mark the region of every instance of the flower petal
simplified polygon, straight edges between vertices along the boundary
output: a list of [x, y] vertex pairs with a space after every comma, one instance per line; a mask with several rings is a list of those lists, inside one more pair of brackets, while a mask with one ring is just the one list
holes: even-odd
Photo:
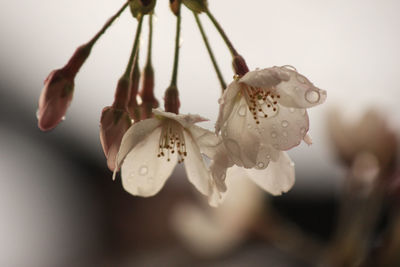
[[255, 125], [252, 115], [249, 111], [245, 99], [242, 97], [239, 103], [234, 108], [228, 119], [222, 129], [222, 137], [227, 150], [231, 158], [237, 166], [242, 166], [246, 168], [251, 168], [255, 166], [258, 152], [259, 151], [260, 135], [254, 128], [252, 125]]
[[227, 88], [224, 92], [223, 96], [219, 99], [219, 102], [220, 106], [219, 113], [217, 121], [215, 125], [215, 132], [218, 134], [220, 130], [226, 121], [229, 117], [233, 109], [235, 104], [237, 104], [239, 99], [236, 99], [240, 90], [240, 85], [237, 81], [233, 81]]
[[278, 150], [287, 150], [291, 148], [300, 144], [307, 132], [309, 128], [309, 120], [307, 112], [305, 109], [288, 108], [284, 106], [277, 104], [277, 113], [273, 117], [263, 118], [260, 119], [260, 128], [265, 130], [259, 133], [263, 136], [262, 141], [264, 144], [271, 145]]
[[208, 121], [208, 119], [196, 114], [174, 114], [176, 113], [162, 111], [161, 109], [153, 109], [153, 114], [161, 118], [168, 118], [178, 122], [179, 123], [185, 128], [191, 127], [194, 123], [202, 122], [204, 121]]
[[170, 160], [169, 162], [166, 157], [157, 157], [159, 146], [159, 140], [161, 132], [161, 128], [157, 128], [142, 141], [135, 146], [133, 148], [128, 154], [122, 164], [121, 168], [122, 184], [125, 190], [134, 195], [145, 197], [153, 196], [160, 191], [167, 179], [171, 174], [177, 162], [177, 154], [169, 154]]
[[185, 167], [188, 179], [196, 188], [199, 191], [203, 194], [208, 196], [211, 192], [210, 193], [210, 188], [211, 174], [207, 168], [200, 152], [200, 148], [199, 147], [191, 135], [188, 131], [184, 130], [183, 132], [185, 140], [187, 155], [184, 159]]
[[117, 157], [116, 167], [115, 168], [113, 178], [114, 179], [117, 171], [119, 170], [119, 167], [124, 160], [126, 156], [136, 145], [147, 137], [156, 127], [160, 126], [161, 122], [159, 119], [151, 118], [135, 123], [127, 130], [122, 139], [120, 148]]
[[291, 160], [286, 152], [281, 152], [281, 154], [278, 161], [276, 162], [271, 161], [266, 169], [262, 170], [246, 169], [247, 176], [263, 189], [273, 195], [280, 195], [290, 190], [294, 183], [295, 179], [294, 163]]
[[249, 86], [257, 88], [268, 88], [266, 89], [272, 88], [276, 86], [283, 81], [288, 81], [289, 77], [287, 73], [279, 71], [279, 68], [275, 67], [271, 67], [273, 68], [266, 68], [261, 70], [257, 70], [246, 73], [240, 80], [241, 83], [245, 83]]
[[187, 129], [199, 147], [201, 152], [210, 158], [214, 158], [213, 157], [215, 153], [215, 147], [221, 143], [222, 139], [218, 137], [215, 133], [203, 128], [196, 125], [193, 125]]
[[290, 79], [282, 82], [276, 86], [277, 93], [280, 97], [279, 103], [283, 105], [288, 107], [301, 108], [307, 108], [312, 107], [316, 105], [321, 104], [326, 100], [327, 94], [325, 90], [322, 90], [316, 87], [304, 76], [300, 74], [296, 71], [290, 68], [284, 66], [280, 67], [280, 71], [290, 76]]

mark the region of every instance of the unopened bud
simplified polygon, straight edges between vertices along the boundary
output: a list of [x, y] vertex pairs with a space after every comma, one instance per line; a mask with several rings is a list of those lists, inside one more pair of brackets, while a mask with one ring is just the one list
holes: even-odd
[[128, 113], [124, 110], [117, 109], [113, 107], [105, 107], [102, 112], [100, 123], [100, 138], [103, 150], [105, 155], [107, 159], [107, 163], [108, 167], [111, 171], [114, 171], [115, 167], [116, 158], [123, 136], [128, 129], [131, 125], [131, 121]]
[[249, 70], [246, 63], [244, 59], [241, 55], [235, 55], [233, 59], [232, 66], [233, 64], [233, 68], [235, 72], [235, 73], [241, 77], [246, 74]]
[[114, 108], [122, 110], [125, 110], [127, 107], [129, 99], [129, 81], [127, 78], [123, 77], [118, 81], [118, 82], [116, 90], [115, 95], [113, 106]]
[[130, 3], [130, 7], [132, 15], [136, 18], [139, 18], [139, 15], [143, 15], [151, 13], [154, 9], [156, 2], [156, 0], [131, 0]]
[[188, 8], [194, 12], [199, 13], [208, 11], [207, 10], [208, 5], [207, 0], [182, 0], [183, 4]]
[[62, 120], [66, 113], [67, 109], [72, 101], [74, 86], [74, 81], [67, 72], [65, 68], [51, 72], [45, 81], [45, 84], [40, 96], [39, 101], [39, 106], [37, 114], [38, 122], [38, 127], [43, 131], [47, 131], [52, 129], [56, 127]]
[[177, 114], [179, 114], [180, 101], [179, 100], [179, 93], [177, 88], [175, 85], [171, 85], [166, 91], [164, 97], [164, 107], [166, 112], [171, 112]]
[[154, 72], [153, 68], [151, 64], [147, 64], [144, 70], [143, 77], [143, 87], [140, 93], [140, 94], [142, 101], [141, 108], [142, 106], [142, 119], [146, 119], [152, 117], [152, 108], [156, 108], [160, 105], [154, 95]]

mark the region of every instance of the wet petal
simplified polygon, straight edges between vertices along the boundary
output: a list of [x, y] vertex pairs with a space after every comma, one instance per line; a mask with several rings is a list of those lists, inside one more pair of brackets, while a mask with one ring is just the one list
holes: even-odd
[[211, 158], [214, 156], [215, 152], [215, 147], [222, 142], [222, 138], [221, 140], [215, 133], [201, 127], [194, 125], [191, 126], [191, 127], [187, 129], [190, 133], [193, 138], [198, 145], [200, 149], [201, 153], [205, 154], [207, 157]]
[[287, 81], [283, 81], [276, 86], [276, 91], [280, 96], [279, 103], [284, 106], [298, 108], [307, 108], [312, 107], [316, 105], [322, 104], [326, 99], [327, 95], [325, 90], [322, 90], [314, 86], [307, 78], [296, 71], [285, 66], [280, 68], [282, 72], [287, 73], [291, 78]]
[[286, 152], [281, 152], [278, 162], [270, 162], [268, 167], [263, 170], [250, 169], [246, 169], [247, 176], [262, 188], [273, 195], [280, 195], [290, 190], [294, 183], [295, 179], [294, 163], [291, 160]]
[[266, 130], [260, 132], [262, 136], [262, 143], [269, 145], [278, 150], [287, 150], [295, 146], [299, 145], [308, 131], [309, 127], [309, 120], [307, 112], [305, 109], [301, 109], [289, 108], [277, 104], [277, 113], [273, 117], [269, 117], [264, 119], [260, 119], [260, 127]]
[[114, 179], [116, 173], [121, 165], [122, 161], [124, 160], [126, 156], [137, 144], [143, 140], [156, 128], [162, 123], [159, 119], [151, 118], [152, 119], [147, 119], [133, 124], [126, 132], [122, 139], [120, 148], [117, 157], [116, 167], [114, 173]]
[[241, 83], [245, 83], [249, 86], [257, 88], [264, 88], [268, 89], [274, 87], [283, 81], [288, 81], [289, 79], [289, 75], [285, 72], [281, 72], [278, 67], [274, 67], [270, 68], [266, 68], [261, 70], [257, 70], [246, 73], [240, 80]]
[[208, 121], [208, 119], [196, 114], [174, 114], [176, 113], [162, 111], [161, 109], [153, 109], [153, 113], [154, 115], [159, 117], [160, 118], [168, 118], [178, 122], [179, 123], [185, 128], [191, 127], [194, 124], [199, 122]]
[[258, 131], [256, 131], [252, 125], [256, 125], [251, 113], [249, 112], [248, 107], [243, 97], [240, 101], [235, 107], [226, 123], [222, 129], [222, 137], [229, 155], [235, 164], [248, 168], [252, 168], [256, 163], [257, 156], [259, 148], [260, 138]]
[[159, 127], [150, 134], [148, 132], [146, 138], [136, 145], [127, 155], [121, 167], [122, 184], [125, 190], [134, 195], [146, 197], [152, 196], [159, 192], [168, 178], [171, 174], [177, 162], [177, 154], [169, 154], [170, 160], [169, 162], [166, 157], [157, 157], [159, 146], [159, 140], [161, 132]]
[[188, 179], [196, 188], [199, 191], [203, 194], [208, 196], [210, 193], [210, 188], [211, 174], [207, 168], [200, 152], [200, 148], [199, 147], [193, 138], [190, 133], [184, 130], [183, 132], [185, 140], [187, 155], [184, 159], [185, 167]]
[[220, 98], [219, 102], [220, 106], [219, 113], [217, 121], [215, 125], [215, 132], [218, 134], [220, 130], [226, 121], [229, 117], [236, 103], [237, 105], [239, 100], [240, 95], [238, 94], [240, 90], [240, 85], [237, 81], [233, 81], [227, 88], [224, 92], [223, 96]]

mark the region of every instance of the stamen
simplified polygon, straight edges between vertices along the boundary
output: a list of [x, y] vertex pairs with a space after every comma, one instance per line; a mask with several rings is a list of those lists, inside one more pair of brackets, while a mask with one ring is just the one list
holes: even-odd
[[171, 120], [166, 120], [163, 125], [160, 137], [159, 144], [159, 152], [156, 157], [162, 157], [167, 156], [167, 161], [171, 161], [170, 155], [175, 154], [176, 151], [178, 155], [178, 163], [182, 163], [187, 155], [185, 142], [183, 132], [182, 126], [176, 122]]

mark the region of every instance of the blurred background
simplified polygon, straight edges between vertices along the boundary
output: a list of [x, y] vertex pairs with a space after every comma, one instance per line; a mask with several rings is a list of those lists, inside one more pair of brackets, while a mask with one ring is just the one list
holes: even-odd
[[[233, 203], [218, 211], [207, 208], [205, 200], [199, 197], [185, 177], [183, 169], [179, 165], [158, 196], [147, 199], [133, 197], [123, 190], [119, 178], [113, 183], [99, 140], [99, 121], [102, 108], [112, 103], [116, 83], [125, 69], [137, 24], [128, 11], [124, 12], [95, 46], [89, 59], [76, 77], [74, 99], [67, 113], [66, 120], [51, 132], [43, 133], [37, 128], [36, 109], [43, 82], [51, 70], [63, 66], [77, 47], [91, 38], [124, 2], [114, 0], [56, 1], [44, 0], [2, 1], [0, 21], [0, 131], [1, 171], [0, 182], [0, 266], [11, 266], [200, 266], [312, 266], [313, 262], [290, 249], [291, 237], [312, 251], [319, 250], [332, 239], [335, 232], [347, 170], [337, 159], [328, 128], [328, 113], [335, 107], [348, 121], [356, 121], [371, 107], [386, 115], [384, 119], [396, 132], [400, 121], [400, 81], [400, 32], [399, 1], [356, 0], [322, 1], [311, 0], [291, 1], [233, 1], [227, 0], [209, 1], [210, 9], [222, 25], [238, 50], [245, 58], [251, 69], [292, 64], [316, 85], [328, 92], [327, 103], [309, 110], [310, 133], [315, 143], [309, 147], [303, 144], [288, 152], [296, 164], [296, 183], [289, 193], [272, 198], [247, 183], [249, 195], [239, 192]], [[183, 9], [181, 52], [178, 81], [181, 98], [181, 112], [200, 114], [211, 120], [201, 125], [212, 130], [218, 114], [219, 85], [193, 16], [187, 9]], [[175, 31], [175, 18], [169, 10], [167, 1], [159, 0], [156, 9], [157, 19], [154, 26], [153, 65], [155, 69], [156, 95], [161, 103], [163, 93], [169, 84], [171, 74]], [[206, 16], [200, 16], [226, 80], [230, 81], [232, 75], [230, 54]], [[293, 233], [285, 231], [277, 238], [268, 231], [268, 213], [285, 222]], [[147, 38], [147, 22], [142, 35]], [[144, 37], [142, 47], [147, 46]], [[144, 53], [140, 60], [144, 63]]]

